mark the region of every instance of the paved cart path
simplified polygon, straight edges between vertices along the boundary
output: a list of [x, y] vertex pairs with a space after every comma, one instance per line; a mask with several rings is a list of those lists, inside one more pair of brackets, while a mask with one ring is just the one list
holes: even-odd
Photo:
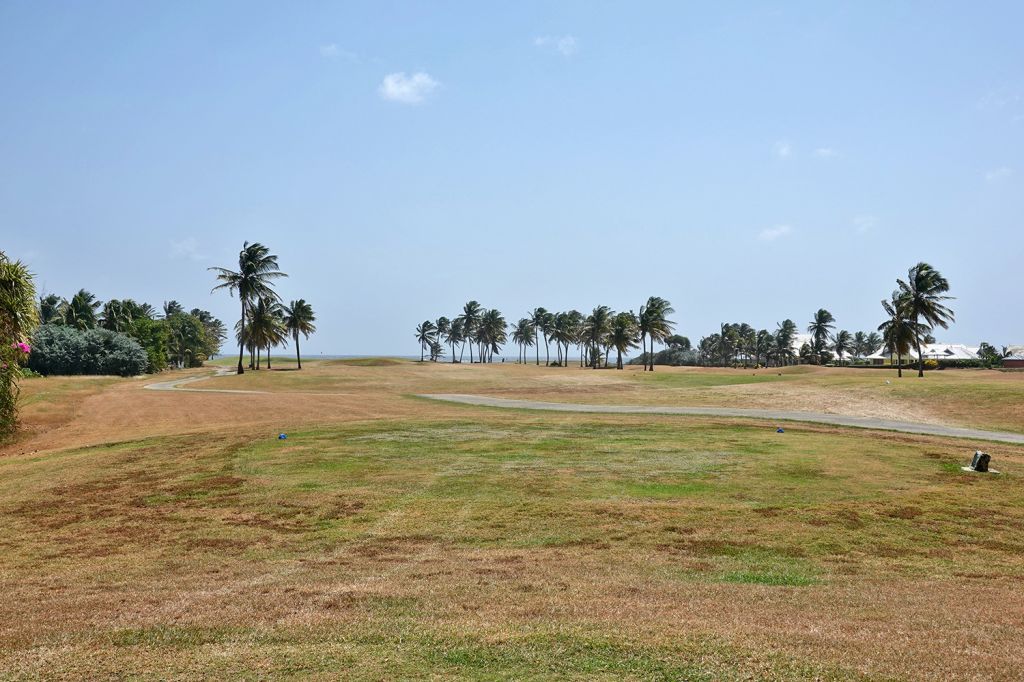
[[1024, 434], [1007, 433], [975, 429], [814, 412], [717, 407], [647, 406], [608, 405], [561, 403], [491, 397], [487, 396], [463, 394], [424, 394], [419, 396], [430, 399], [479, 406], [569, 412], [632, 414], [681, 415], [736, 417], [770, 420], [809, 422], [842, 426], [958, 438], [1024, 444]]

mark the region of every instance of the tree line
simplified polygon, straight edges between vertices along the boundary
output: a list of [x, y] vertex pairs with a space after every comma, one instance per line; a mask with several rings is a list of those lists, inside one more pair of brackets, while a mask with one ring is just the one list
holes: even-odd
[[[551, 312], [542, 307], [536, 308], [510, 327], [499, 310], [483, 308], [477, 301], [466, 302], [461, 313], [453, 318], [441, 317], [435, 321], [425, 320], [416, 327], [415, 334], [420, 346], [422, 360], [438, 361], [451, 349], [451, 362], [462, 362], [468, 346], [470, 362], [490, 362], [508, 340], [510, 329], [512, 342], [519, 348], [517, 363], [528, 363], [528, 348], [535, 348], [535, 363], [540, 366], [540, 348], [543, 341], [546, 366], [567, 366], [570, 349], [575, 346], [578, 350], [580, 366], [608, 366], [612, 349], [616, 352], [616, 368], [623, 369], [623, 354], [642, 345], [646, 354], [648, 341], [652, 350], [656, 342], [664, 342], [671, 334], [674, 324], [667, 316], [675, 313], [669, 302], [661, 297], [650, 297], [637, 314], [632, 311], [616, 312], [604, 305], [595, 307], [587, 316], [576, 310]], [[551, 359], [551, 345], [555, 346], [555, 360]], [[645, 364], [645, 370], [653, 371], [654, 364]], [[474, 346], [477, 352], [474, 360]]]
[[[747, 323], [722, 323], [718, 331], [702, 338], [694, 349], [686, 337], [672, 334], [675, 323], [667, 317], [675, 312], [666, 298], [650, 297], [636, 314], [632, 311], [616, 312], [605, 306], [597, 306], [587, 316], [575, 310], [554, 313], [539, 307], [509, 326], [499, 310], [482, 308], [477, 301], [469, 301], [458, 316], [422, 321], [414, 331], [424, 360], [438, 361], [450, 350], [451, 362], [462, 362], [468, 346], [470, 362], [490, 362], [509, 339], [518, 347], [517, 363], [527, 363], [528, 348], [535, 348], [535, 363], [540, 365], [540, 349], [543, 342], [546, 366], [566, 366], [572, 346], [578, 349], [580, 366], [608, 366], [612, 349], [616, 353], [615, 367], [623, 369], [622, 355], [638, 347], [643, 351], [630, 364], [643, 364], [645, 371], [653, 371], [655, 364], [734, 366], [782, 366], [796, 363], [827, 364], [836, 361], [841, 365], [873, 354], [882, 349], [897, 356], [900, 377], [903, 356], [908, 354], [912, 345], [917, 350], [919, 376], [923, 376], [922, 344], [934, 343], [934, 327], [948, 328], [955, 316], [943, 302], [948, 300], [949, 282], [929, 264], [921, 262], [909, 269], [907, 279], [897, 279], [897, 288], [889, 299], [881, 302], [888, 318], [874, 331], [837, 330], [835, 316], [824, 307], [814, 312], [806, 329], [810, 340], [797, 346], [798, 326], [791, 318], [777, 324], [776, 330], [756, 329]], [[668, 346], [655, 354], [656, 342]], [[555, 359], [551, 360], [551, 345], [555, 347]]]
[[[177, 300], [165, 301], [161, 309], [129, 298], [102, 301], [86, 289], [81, 289], [70, 298], [63, 298], [55, 294], [40, 295], [37, 306], [40, 327], [33, 332], [36, 351], [32, 356], [28, 367], [45, 374], [106, 373], [111, 363], [97, 359], [102, 351], [135, 354], [131, 344], [112, 335], [120, 335], [138, 344], [146, 358], [141, 371], [153, 373], [172, 367], [179, 368], [200, 366], [210, 357], [217, 353], [226, 336], [224, 324], [208, 311], [197, 308], [187, 311]], [[113, 372], [119, 374], [138, 373], [125, 370]], [[125, 366], [134, 369], [134, 362]]]
[[276, 280], [289, 276], [279, 269], [276, 255], [270, 253], [269, 248], [261, 244], [245, 242], [239, 254], [237, 270], [221, 267], [213, 267], [218, 283], [212, 291], [227, 290], [231, 296], [238, 294], [242, 313], [234, 328], [239, 350], [237, 373], [244, 374], [243, 362], [246, 349], [250, 354], [249, 368], [255, 370], [261, 369], [263, 350], [266, 354], [267, 369], [271, 369], [271, 349], [279, 345], [286, 346], [289, 339], [294, 340], [298, 370], [301, 369], [300, 336], [307, 338], [316, 331], [313, 307], [303, 299], [293, 300], [287, 305], [283, 304], [273, 285]]

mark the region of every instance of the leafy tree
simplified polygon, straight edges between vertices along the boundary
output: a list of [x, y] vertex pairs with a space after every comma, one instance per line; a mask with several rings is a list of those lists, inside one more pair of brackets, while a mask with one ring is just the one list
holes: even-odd
[[198, 318], [183, 312], [175, 312], [163, 320], [167, 335], [168, 354], [176, 367], [185, 368], [202, 366], [203, 362], [208, 359], [205, 353], [206, 346], [205, 329]]
[[985, 365], [989, 367], [998, 366], [1002, 364], [1003, 354], [993, 346], [986, 342], [982, 342], [979, 347], [978, 354], [979, 357]]
[[500, 352], [501, 346], [507, 341], [506, 321], [499, 311], [495, 309], [488, 309], [482, 313], [477, 335], [477, 340], [480, 345], [480, 362], [493, 362], [493, 353]]
[[612, 311], [608, 306], [602, 305], [594, 308], [592, 312], [586, 319], [584, 323], [583, 334], [588, 350], [590, 360], [589, 365], [596, 369], [601, 360], [601, 348], [605, 346], [605, 341], [611, 329], [612, 323]]
[[209, 269], [217, 273], [217, 279], [220, 283], [212, 290], [227, 289], [232, 296], [237, 292], [241, 303], [241, 318], [238, 326], [239, 334], [239, 356], [237, 368], [238, 375], [244, 373], [243, 358], [245, 345], [246, 313], [256, 299], [279, 299], [273, 289], [272, 284], [275, 279], [288, 276], [279, 269], [276, 255], [270, 254], [269, 249], [262, 244], [245, 242], [239, 254], [238, 270], [216, 267]]
[[[447, 344], [451, 346], [451, 353], [452, 363], [455, 363], [455, 346], [461, 344], [464, 346], [464, 329], [462, 317], [456, 317], [451, 323], [448, 331], [443, 340]], [[460, 354], [460, 363], [462, 359]]]
[[29, 356], [28, 367], [42, 375], [61, 374], [70, 374], [135, 376], [144, 372], [148, 364], [147, 354], [137, 341], [123, 334], [99, 328], [82, 331], [71, 326], [45, 325], [38, 328], [33, 336], [32, 352]]
[[183, 306], [176, 300], [164, 301], [162, 308], [163, 316], [165, 319], [177, 314], [184, 313], [185, 311]]
[[303, 299], [291, 301], [289, 305], [284, 307], [284, 326], [293, 339], [295, 343], [298, 370], [302, 368], [299, 341], [300, 334], [307, 339], [316, 331], [314, 312], [310, 304]]
[[168, 341], [168, 328], [163, 320], [155, 320], [144, 316], [136, 318], [132, 321], [125, 333], [137, 341], [144, 350], [147, 357], [147, 363], [146, 372], [151, 373], [159, 372], [167, 369], [169, 352]]
[[212, 315], [209, 311], [194, 308], [188, 313], [198, 319], [203, 326], [205, 333], [206, 345], [204, 352], [207, 358], [219, 354], [222, 344], [227, 338], [227, 333], [226, 328], [223, 322]]

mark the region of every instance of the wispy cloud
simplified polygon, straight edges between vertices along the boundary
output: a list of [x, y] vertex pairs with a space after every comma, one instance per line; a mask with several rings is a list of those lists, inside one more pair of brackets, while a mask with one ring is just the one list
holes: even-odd
[[340, 47], [334, 43], [320, 45], [319, 50], [320, 55], [326, 59], [347, 61], [353, 63], [359, 63], [361, 60], [358, 54]]
[[420, 104], [435, 91], [441, 84], [426, 72], [418, 72], [408, 75], [404, 72], [397, 72], [386, 75], [378, 89], [380, 96], [386, 100], [409, 104]]
[[855, 216], [851, 221], [854, 227], [859, 234], [863, 234], [872, 230], [878, 222], [875, 216], [866, 214]]
[[564, 56], [568, 57], [576, 53], [579, 48], [578, 40], [572, 35], [567, 34], [562, 36], [539, 36], [534, 38], [534, 45], [540, 48], [553, 49]]
[[784, 159], [790, 158], [794, 152], [791, 143], [787, 140], [780, 140], [775, 143], [774, 148], [775, 153], [779, 158]]
[[834, 149], [830, 147], [819, 147], [814, 150], [814, 156], [818, 158], [825, 159], [833, 158], [838, 156], [838, 152]]
[[1005, 179], [1012, 175], [1014, 171], [1010, 168], [1004, 166], [987, 171], [984, 176], [986, 181], [991, 183], [1000, 181]]
[[195, 261], [202, 261], [207, 259], [207, 255], [201, 251], [198, 241], [194, 237], [189, 237], [179, 241], [169, 241], [169, 254], [172, 259], [189, 259]]
[[757, 237], [762, 241], [773, 241], [790, 235], [794, 231], [790, 225], [777, 225], [773, 227], [762, 229]]

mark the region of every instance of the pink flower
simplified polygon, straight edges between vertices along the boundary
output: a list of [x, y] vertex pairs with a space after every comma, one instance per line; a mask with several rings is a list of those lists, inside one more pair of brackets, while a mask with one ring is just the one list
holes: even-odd
[[20, 342], [16, 345], [20, 351], [24, 353], [30, 353], [31, 349], [30, 345], [24, 342]]

